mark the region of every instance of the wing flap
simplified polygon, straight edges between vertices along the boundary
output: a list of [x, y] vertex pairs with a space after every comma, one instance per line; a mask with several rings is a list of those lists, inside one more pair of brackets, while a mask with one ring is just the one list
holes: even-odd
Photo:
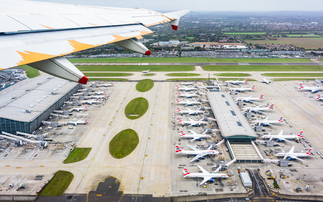
[[0, 62], [0, 68], [4, 69], [36, 62], [65, 55], [87, 49], [92, 48], [106, 44], [113, 43], [141, 36], [153, 32], [142, 25], [127, 25], [129, 26], [111, 27], [106, 27], [83, 29], [48, 32], [40, 32], [14, 35], [4, 35], [0, 37], [0, 44], [7, 44], [11, 42], [16, 45], [12, 47], [4, 46], [5, 47], [0, 46], [0, 53], [3, 59]]

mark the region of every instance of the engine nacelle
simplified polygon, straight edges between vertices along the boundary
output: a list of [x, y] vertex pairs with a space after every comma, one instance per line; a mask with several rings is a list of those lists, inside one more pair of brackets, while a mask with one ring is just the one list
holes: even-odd
[[212, 184], [214, 181], [213, 177], [212, 179], [209, 180]]
[[206, 157], [201, 157], [202, 160], [206, 159], [204, 158]]
[[282, 140], [281, 139], [277, 139], [277, 142], [282, 142]]
[[195, 160], [198, 162], [201, 160], [197, 159]]

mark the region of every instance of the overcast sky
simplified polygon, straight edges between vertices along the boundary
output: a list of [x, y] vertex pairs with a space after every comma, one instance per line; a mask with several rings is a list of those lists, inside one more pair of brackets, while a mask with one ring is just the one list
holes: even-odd
[[159, 11], [164, 10], [176, 10], [187, 9], [193, 11], [323, 11], [323, 0], [112, 0], [46, 0], [37, 0], [40, 1], [44, 1], [62, 3], [78, 4], [91, 5], [103, 6], [116, 7], [122, 7], [135, 8], [133, 7], [145, 8]]

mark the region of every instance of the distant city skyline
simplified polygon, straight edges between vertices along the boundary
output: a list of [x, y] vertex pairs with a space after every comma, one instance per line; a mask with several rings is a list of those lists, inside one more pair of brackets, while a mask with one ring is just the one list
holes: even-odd
[[118, 7], [134, 8], [134, 7], [151, 9], [154, 10], [178, 10], [187, 9], [193, 11], [239, 11], [243, 12], [252, 11], [323, 11], [323, 0], [255, 0], [157, 0], [159, 1], [153, 0], [148, 1], [146, 0], [123, 0], [119, 1], [95, 0], [36, 0], [38, 1], [64, 3], [72, 4], [93, 5], [97, 6]]

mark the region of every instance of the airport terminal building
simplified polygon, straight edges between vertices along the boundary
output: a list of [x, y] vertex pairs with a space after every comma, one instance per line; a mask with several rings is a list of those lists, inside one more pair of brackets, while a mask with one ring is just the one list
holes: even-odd
[[0, 92], [0, 132], [4, 131], [12, 134], [16, 134], [16, 131], [31, 133], [41, 126], [43, 120], [47, 120], [50, 115], [53, 111], [58, 109], [63, 105], [65, 101], [69, 99], [72, 94], [76, 93], [81, 86], [79, 84], [55, 77], [47, 75], [43, 76], [39, 76], [35, 78], [22, 81]]

